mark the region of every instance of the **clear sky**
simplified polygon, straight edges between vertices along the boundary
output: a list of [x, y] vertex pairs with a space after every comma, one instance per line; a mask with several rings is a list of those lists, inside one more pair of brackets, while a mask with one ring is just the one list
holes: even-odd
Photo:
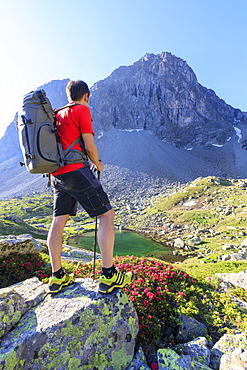
[[83, 79], [91, 86], [96, 82], [107, 77], [113, 70], [122, 65], [130, 65], [141, 58], [146, 52], [159, 54], [163, 51], [168, 51], [186, 61], [196, 74], [199, 82], [206, 87], [214, 90], [218, 96], [234, 107], [247, 112], [247, 74], [246, 69], [247, 61], [247, 0], [73, 0], [0, 0], [0, 72], [1, 76], [0, 91], [1, 114], [0, 121], [0, 138], [4, 133], [6, 128], [12, 120], [21, 103], [24, 94], [52, 80], [68, 78], [73, 79]]

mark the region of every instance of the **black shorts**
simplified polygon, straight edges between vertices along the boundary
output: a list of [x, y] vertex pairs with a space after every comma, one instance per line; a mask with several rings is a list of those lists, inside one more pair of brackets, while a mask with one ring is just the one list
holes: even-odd
[[77, 203], [80, 203], [87, 213], [92, 217], [98, 216], [112, 209], [107, 195], [104, 191], [100, 183], [96, 178], [93, 172], [87, 167], [74, 171], [58, 175], [51, 178], [54, 189], [54, 216], [67, 215], [75, 216], [77, 211]]

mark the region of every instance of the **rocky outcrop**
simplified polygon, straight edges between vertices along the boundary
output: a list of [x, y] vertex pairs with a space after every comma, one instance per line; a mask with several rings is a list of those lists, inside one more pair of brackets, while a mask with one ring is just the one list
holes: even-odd
[[183, 345], [179, 350], [180, 355], [172, 349], [167, 348], [158, 350], [158, 370], [164, 369], [199, 370], [245, 370], [247, 365], [246, 358], [247, 350], [246, 352], [247, 340], [246, 335], [242, 334], [233, 335], [225, 334], [210, 350], [210, 346], [205, 337], [199, 337]]
[[4, 288], [0, 290], [0, 315], [1, 319], [0, 324], [0, 339], [11, 330], [20, 320], [23, 315], [43, 300], [47, 294], [45, 285], [36, 278], [32, 278], [26, 280], [20, 284], [17, 284], [8, 288]]
[[234, 125], [241, 123], [247, 123], [246, 115], [238, 109], [234, 109], [217, 96], [214, 91], [201, 86], [198, 82], [195, 74], [185, 61], [167, 52], [163, 52], [159, 55], [148, 54], [130, 66], [123, 66], [117, 69], [107, 78], [93, 85], [91, 103], [94, 119], [97, 123], [96, 129], [98, 133], [114, 128], [126, 130], [133, 129], [149, 130], [165, 141], [181, 148], [188, 148], [200, 145], [215, 144], [224, 144], [234, 133]]
[[126, 369], [131, 362], [134, 354], [135, 339], [138, 329], [138, 322], [135, 309], [124, 292], [117, 290], [113, 293], [106, 296], [97, 293], [96, 283], [90, 279], [77, 279], [75, 283], [54, 296], [47, 295], [47, 286], [33, 278], [19, 284], [0, 290], [0, 299], [1, 333], [2, 339], [0, 349], [0, 368], [4, 370], [31, 370], [52, 369], [69, 370], [80, 369], [111, 370]]
[[[47, 245], [45, 241], [41, 240], [34, 239], [30, 234], [23, 234], [19, 235], [0, 236], [0, 256], [7, 256], [11, 253], [21, 253], [21, 254], [42, 252], [46, 253], [48, 249], [47, 250]], [[62, 248], [61, 258], [66, 258], [66, 260], [70, 260], [84, 262], [90, 262], [94, 256], [94, 252], [80, 248], [75, 248], [63, 243]], [[100, 259], [101, 257], [100, 253], [96, 253], [96, 259]]]
[[180, 315], [179, 320], [181, 324], [178, 331], [177, 338], [176, 338], [178, 342], [188, 342], [194, 339], [194, 338], [208, 335], [207, 327], [202, 323], [199, 322], [195, 319], [191, 317]]
[[30, 235], [28, 234], [25, 234], [17, 236], [11, 235], [3, 237], [0, 236], [0, 255], [3, 256], [7, 256], [11, 253], [20, 253], [24, 254], [32, 252], [40, 252], [45, 249], [45, 247]]
[[233, 285], [232, 286], [241, 288], [246, 289], [247, 283], [247, 268], [246, 270], [238, 272], [239, 273], [217, 273], [215, 274], [223, 284], [221, 285], [224, 285], [224, 283], [229, 284]]
[[211, 367], [215, 370], [245, 370], [247, 365], [247, 361], [244, 361], [244, 355], [246, 359], [247, 347], [246, 335], [242, 334], [230, 335], [231, 334], [226, 334], [221, 337], [219, 341], [215, 344], [211, 350], [211, 363], [210, 361]]

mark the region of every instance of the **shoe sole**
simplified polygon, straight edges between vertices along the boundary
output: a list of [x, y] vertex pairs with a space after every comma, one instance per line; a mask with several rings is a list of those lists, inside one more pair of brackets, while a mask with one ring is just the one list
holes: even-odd
[[134, 273], [132, 273], [131, 281], [121, 286], [120, 285], [118, 286], [114, 286], [110, 287], [106, 290], [101, 290], [99, 287], [98, 292], [104, 294], [110, 293], [115, 289], [121, 289], [125, 287], [125, 286], [130, 284], [133, 280], [134, 276]]
[[49, 290], [48, 292], [49, 294], [53, 294], [57, 293], [61, 291], [63, 287], [65, 287], [74, 283], [74, 281], [71, 281], [67, 282], [66, 284], [66, 282], [59, 285], [59, 288], [56, 290], [51, 290], [53, 291]]

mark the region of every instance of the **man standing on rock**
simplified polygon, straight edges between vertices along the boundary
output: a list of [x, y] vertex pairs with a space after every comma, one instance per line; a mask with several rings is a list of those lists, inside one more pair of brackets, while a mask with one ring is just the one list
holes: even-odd
[[53, 173], [51, 178], [54, 189], [54, 217], [48, 235], [48, 245], [52, 267], [52, 276], [49, 280], [49, 289], [50, 293], [58, 293], [63, 287], [73, 283], [75, 278], [73, 274], [66, 274], [61, 265], [62, 240], [64, 228], [68, 220], [69, 216], [76, 216], [78, 201], [91, 217], [99, 217], [98, 243], [101, 251], [102, 261], [102, 272], [99, 281], [99, 292], [104, 293], [109, 293], [115, 288], [122, 288], [131, 282], [133, 278], [132, 272], [123, 273], [117, 270], [113, 263], [113, 254], [115, 234], [114, 229], [114, 211], [111, 206], [107, 195], [102, 188], [101, 183], [97, 180], [89, 166], [88, 157], [99, 172], [104, 169], [104, 164], [99, 160], [97, 148], [94, 141], [94, 134], [90, 110], [88, 106], [90, 93], [88, 86], [85, 81], [78, 81], [70, 81], [66, 87], [66, 91], [69, 103], [67, 107], [57, 112], [56, 117], [56, 123], [59, 141], [65, 151], [76, 139], [80, 137], [81, 141], [74, 145], [73, 149], [81, 152], [86, 151], [87, 157], [79, 162], [67, 164]]

